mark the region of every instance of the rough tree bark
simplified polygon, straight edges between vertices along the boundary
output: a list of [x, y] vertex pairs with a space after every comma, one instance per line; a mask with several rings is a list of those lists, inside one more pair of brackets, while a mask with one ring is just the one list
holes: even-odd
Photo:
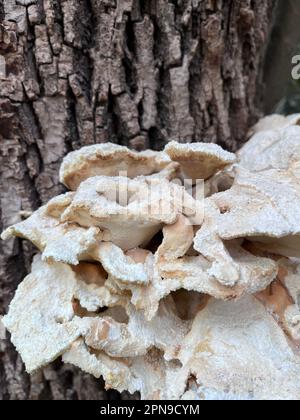
[[[30, 212], [53, 196], [62, 192], [63, 188], [58, 181], [58, 169], [63, 156], [71, 150], [89, 144], [111, 141], [139, 149], [150, 148], [159, 149], [172, 138], [182, 142], [201, 141], [216, 142], [232, 150], [245, 140], [247, 130], [259, 114], [260, 81], [263, 53], [268, 37], [275, 0], [12, 0], [0, 0], [0, 106], [1, 198], [0, 217], [1, 229], [20, 220], [23, 212]], [[21, 361], [7, 339], [0, 342], [0, 399], [97, 399], [111, 398], [98, 382], [72, 368], [57, 363], [30, 378], [25, 374]], [[0, 246], [0, 314], [5, 312], [16, 287], [28, 271], [34, 249], [26, 242], [14, 240]], [[3, 65], [5, 59], [6, 73]]]

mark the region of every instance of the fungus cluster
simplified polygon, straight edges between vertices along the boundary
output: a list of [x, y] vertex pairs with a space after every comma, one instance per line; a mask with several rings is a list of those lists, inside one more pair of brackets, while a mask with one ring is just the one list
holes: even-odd
[[[52, 200], [25, 220], [7, 229], [1, 236], [4, 240], [16, 236], [31, 241], [40, 252], [34, 258], [31, 272], [20, 285], [3, 321], [30, 374], [59, 358], [99, 378], [103, 376], [107, 388], [113, 388], [119, 391], [140, 392], [142, 399], [300, 399], [300, 116], [283, 117], [275, 115], [262, 120], [253, 128], [251, 140], [235, 155], [216, 145], [200, 143], [190, 144], [169, 143], [163, 152], [135, 152], [120, 146], [109, 144], [89, 146], [69, 154], [61, 165], [60, 178], [70, 191]], [[203, 180], [202, 198], [196, 192], [198, 180]]]

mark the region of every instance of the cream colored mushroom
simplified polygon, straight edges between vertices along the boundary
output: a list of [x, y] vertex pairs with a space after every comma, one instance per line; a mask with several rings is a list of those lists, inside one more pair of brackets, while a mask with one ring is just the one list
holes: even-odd
[[261, 248], [274, 253], [290, 257], [298, 257], [300, 248], [300, 190], [296, 179], [287, 171], [263, 171], [263, 173], [253, 173], [240, 167], [236, 171], [235, 181], [231, 189], [208, 198], [205, 203], [205, 212], [207, 220], [197, 234], [195, 241], [197, 251], [208, 257], [211, 252], [215, 262], [214, 269], [224, 268], [224, 281], [235, 282], [239, 276], [236, 268], [223, 265], [230, 260], [225, 248], [225, 241], [229, 241], [237, 238], [250, 240], [259, 243]]
[[111, 178], [107, 177], [94, 177], [82, 182], [74, 196], [71, 204], [62, 215], [62, 222], [73, 222], [85, 227], [96, 226], [106, 231], [108, 240], [124, 250], [145, 246], [162, 228], [163, 224], [174, 224], [181, 213], [186, 215], [194, 223], [201, 223], [203, 218], [203, 207], [201, 202], [196, 200], [186, 192], [184, 188], [165, 180], [148, 180], [136, 179], [132, 180], [122, 177]]
[[173, 311], [173, 308], [168, 301], [164, 301], [160, 305], [154, 318], [150, 321], [147, 320], [142, 312], [129, 305], [127, 308], [127, 312], [129, 320], [128, 324], [117, 322], [107, 314], [103, 312], [101, 317], [89, 318], [85, 318], [87, 331], [85, 335], [85, 343], [90, 347], [99, 351], [103, 351], [112, 357], [119, 357], [124, 358], [146, 356], [149, 350], [154, 347], [164, 352], [166, 360], [171, 360], [174, 356], [174, 349], [178, 347], [189, 329], [189, 322], [180, 320]]
[[[171, 141], [164, 152], [133, 152], [117, 145], [95, 145], [70, 154], [63, 162], [60, 179], [74, 191], [55, 198], [24, 221], [9, 228], [1, 235], [4, 240], [14, 235], [34, 242], [42, 254], [35, 258], [31, 273], [20, 285], [3, 321], [29, 372], [33, 372], [61, 356], [64, 362], [73, 364], [98, 378], [103, 375], [107, 388], [140, 393], [143, 399], [234, 399], [275, 400], [300, 399], [300, 266], [299, 262], [300, 252], [300, 138], [299, 115], [288, 118], [275, 116], [254, 126], [255, 135], [236, 156], [215, 145], [202, 144], [182, 145]], [[195, 194], [195, 181], [205, 179], [205, 198], [202, 202]], [[181, 186], [182, 178], [193, 180], [190, 186]], [[118, 176], [120, 171], [126, 171], [126, 176]], [[174, 179], [180, 173], [181, 180]]]
[[285, 116], [278, 114], [272, 114], [274, 115], [267, 116], [263, 118], [251, 129], [249, 134], [252, 136], [253, 135], [260, 132], [263, 132], [271, 130], [276, 130], [281, 128], [285, 128], [291, 126], [300, 124], [300, 114], [295, 114], [287, 116]]
[[[125, 147], [110, 143], [106, 144], [87, 146], [82, 148], [77, 151], [69, 153], [62, 163], [60, 174], [60, 181], [72, 190], [76, 190], [82, 182], [91, 177], [100, 176], [117, 176], [124, 175], [133, 178], [143, 175], [152, 175], [166, 169], [172, 163], [167, 155], [161, 152], [156, 152], [149, 150], [142, 152], [138, 152], [132, 151]], [[170, 168], [175, 168], [172, 164]]]
[[186, 217], [182, 215], [179, 215], [178, 220], [172, 225], [163, 227], [163, 241], [157, 251], [157, 257], [162, 258], [168, 260], [172, 259], [173, 260], [185, 256], [193, 244], [194, 234], [194, 228]]
[[107, 390], [112, 388], [122, 392], [127, 390], [133, 394], [136, 390], [135, 380], [130, 368], [126, 364], [126, 360], [122, 361], [114, 360], [102, 352], [96, 353], [94, 350], [92, 353], [82, 339], [79, 339], [70, 346], [69, 350], [64, 353], [62, 359], [65, 363], [74, 365], [83, 371], [92, 375], [98, 379], [103, 375]]
[[81, 260], [88, 259], [92, 249], [105, 237], [99, 228], [92, 227], [88, 228], [83, 228], [75, 224], [69, 223], [62, 223], [56, 218], [47, 215], [48, 211], [50, 205], [51, 211], [57, 212], [57, 208], [52, 201], [48, 206], [44, 206], [27, 219], [7, 229], [2, 235], [2, 239], [7, 239], [14, 236], [29, 240], [41, 251], [44, 260], [51, 261], [62, 262], [75, 265]]
[[149, 283], [149, 279], [147, 271], [143, 264], [139, 262], [135, 263], [135, 262], [130, 256], [126, 256], [120, 248], [115, 245], [111, 243], [102, 243], [96, 248], [92, 254], [95, 260], [99, 260], [102, 264], [105, 269], [109, 274], [111, 276], [121, 283], [130, 284], [144, 284], [144, 285]]
[[113, 359], [102, 352], [91, 351], [82, 340], [77, 340], [72, 346], [63, 356], [63, 361], [76, 366], [99, 379], [102, 375], [107, 389], [115, 389], [120, 392], [124, 391], [128, 391], [133, 394], [138, 390], [141, 394], [141, 398], [147, 400], [154, 400], [163, 399], [165, 394], [165, 363], [161, 356], [161, 354], [154, 349], [149, 352], [146, 357], [142, 357], [125, 359]]
[[[191, 323], [190, 331], [182, 338], [179, 346], [177, 339], [169, 341], [169, 350], [173, 349], [171, 353], [176, 354], [176, 360], [167, 360], [164, 355], [156, 350], [145, 356], [112, 359], [108, 358], [105, 352], [91, 352], [83, 341], [75, 343], [63, 357], [64, 362], [72, 363], [97, 377], [103, 375], [108, 385], [120, 390], [141, 391], [142, 398], [167, 399], [184, 399], [188, 396], [201, 400], [223, 399], [234, 400], [272, 400], [289, 399], [298, 400], [300, 391], [300, 358], [294, 354], [284, 334], [274, 319], [255, 298], [249, 297], [234, 303], [211, 300], [198, 313]], [[109, 332], [106, 339], [109, 343]], [[194, 380], [189, 380], [192, 375]], [[141, 330], [137, 327], [136, 332]]]
[[56, 359], [80, 336], [81, 332], [74, 318], [74, 313], [72, 302], [76, 289], [76, 282], [74, 274], [70, 267], [60, 264], [51, 267], [37, 259], [33, 265], [32, 272], [19, 287], [11, 304], [8, 315], [3, 318], [4, 325], [10, 331], [13, 343], [16, 347], [26, 365], [27, 372], [32, 372]]
[[[242, 242], [237, 241], [236, 239], [247, 237], [247, 232], [237, 233], [234, 231], [239, 229], [239, 222], [242, 230], [243, 226], [241, 217], [235, 217], [235, 212], [243, 213], [246, 220], [248, 219], [244, 212], [242, 207], [236, 206], [232, 200], [224, 201], [217, 194], [206, 200], [205, 215], [205, 221], [203, 225], [196, 234], [194, 241], [194, 247], [199, 253], [205, 257], [210, 264], [208, 270], [208, 274], [222, 285], [238, 290], [245, 287], [247, 293], [254, 293], [265, 288], [275, 279], [277, 272], [276, 263], [269, 258], [263, 258], [253, 255], [242, 248]], [[229, 208], [229, 202], [233, 209]], [[237, 195], [232, 195], [233, 197], [237, 198]]]
[[289, 127], [273, 130], [259, 132], [251, 138], [239, 152], [238, 155], [240, 165], [252, 172], [260, 172], [272, 170], [284, 171], [288, 171], [290, 177], [300, 178], [300, 125], [291, 125]]
[[165, 151], [173, 161], [179, 162], [184, 176], [184, 177], [195, 181], [200, 180], [205, 180], [209, 178], [217, 172], [223, 169], [227, 166], [234, 163], [236, 160], [236, 156], [232, 153], [227, 152], [218, 145], [205, 143], [182, 144], [172, 141], [166, 146]]
[[124, 301], [123, 297], [113, 296], [105, 286], [101, 271], [90, 265], [84, 267], [85, 272], [89, 272], [95, 282], [87, 284], [78, 267], [77, 273], [68, 265], [60, 263], [50, 263], [42, 262], [40, 256], [36, 256], [34, 261], [31, 274], [21, 283], [10, 306], [8, 314], [3, 319], [3, 323], [11, 334], [13, 343], [21, 355], [27, 370], [30, 373], [52, 362], [67, 350], [73, 342], [83, 334], [86, 328], [84, 323], [76, 314], [76, 299], [82, 309], [85, 309], [87, 314], [109, 306], [116, 306]]
[[211, 300], [203, 310], [199, 312], [193, 323], [192, 329], [183, 342], [178, 357], [186, 368], [196, 379], [196, 388], [194, 392], [194, 398], [208, 400], [278, 400], [285, 399], [300, 400], [300, 357], [294, 354], [283, 332], [276, 322], [260, 303], [252, 297], [248, 297], [236, 302], [226, 302]]
[[[254, 255], [241, 248], [240, 243], [231, 243], [228, 249], [228, 259], [226, 269], [236, 267], [238, 271], [238, 278], [235, 284], [225, 284], [213, 269], [213, 263], [208, 260], [201, 255], [187, 255], [193, 243], [193, 228], [182, 215], [176, 224], [164, 227], [164, 240], [154, 256], [150, 251], [139, 249], [134, 250], [127, 253], [135, 263], [144, 264], [144, 271], [147, 275], [148, 282], [143, 284], [136, 282], [130, 282], [122, 280], [120, 275], [110, 276], [106, 286], [117, 292], [128, 290], [132, 294], [131, 301], [138, 310], [143, 310], [146, 317], [150, 320], [154, 317], [158, 309], [160, 301], [172, 292], [182, 289], [212, 296], [226, 300], [238, 298], [246, 294], [255, 293], [265, 289], [276, 277], [278, 270], [277, 263], [269, 259]], [[174, 243], [178, 245], [176, 249]]]
[[90, 263], [85, 263], [83, 262], [76, 266], [73, 266], [72, 269], [75, 274], [77, 285], [74, 297], [75, 301], [73, 305], [74, 311], [78, 310], [78, 315], [82, 311], [85, 315], [90, 314], [104, 308], [118, 307], [120, 305], [126, 307], [129, 303], [128, 297], [112, 293], [106, 286], [107, 274], [106, 272], [100, 264]]

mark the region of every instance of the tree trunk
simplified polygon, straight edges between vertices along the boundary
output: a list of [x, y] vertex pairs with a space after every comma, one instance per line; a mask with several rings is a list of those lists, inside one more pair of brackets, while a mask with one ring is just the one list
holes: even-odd
[[[30, 212], [64, 190], [58, 181], [58, 171], [62, 158], [67, 152], [85, 145], [110, 141], [140, 150], [147, 148], [161, 149], [171, 138], [182, 142], [203, 141], [218, 143], [234, 151], [245, 139], [248, 128], [259, 115], [262, 60], [276, 0], [8, 0], [0, 0], [0, 76], [1, 229], [21, 220], [22, 212]], [[101, 383], [73, 368], [56, 363], [31, 378], [25, 373], [22, 362], [7, 339], [0, 341], [0, 399], [95, 399], [116, 398], [116, 394], [106, 393]], [[26, 241], [12, 240], [0, 246], [0, 313], [5, 313], [17, 286], [29, 270], [34, 249]]]

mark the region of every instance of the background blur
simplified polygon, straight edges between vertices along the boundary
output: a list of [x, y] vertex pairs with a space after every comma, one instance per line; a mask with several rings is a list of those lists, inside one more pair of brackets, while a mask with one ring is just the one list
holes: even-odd
[[279, 0], [279, 4], [276, 13], [276, 17], [271, 39], [271, 44], [268, 49], [265, 67], [265, 81], [266, 85], [265, 108], [265, 113], [268, 114], [274, 111], [285, 114], [300, 112], [300, 81], [293, 81], [291, 73], [293, 67], [292, 62], [292, 57], [300, 53], [300, 0]]

